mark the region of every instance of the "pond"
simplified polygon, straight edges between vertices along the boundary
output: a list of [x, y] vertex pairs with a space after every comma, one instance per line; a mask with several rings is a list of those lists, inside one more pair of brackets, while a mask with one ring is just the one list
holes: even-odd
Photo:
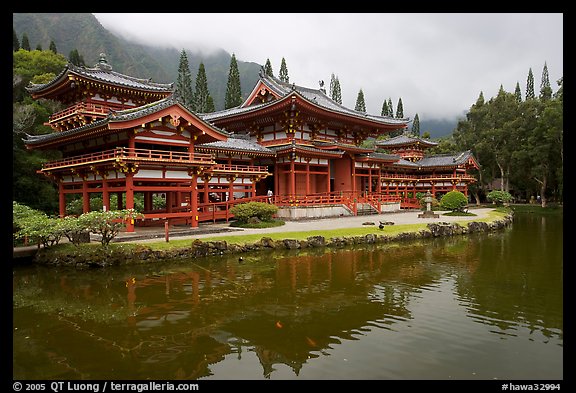
[[239, 256], [223, 256], [101, 269], [80, 269], [34, 266], [13, 268], [13, 379], [109, 379], [157, 380], [288, 379], [489, 380], [496, 379], [563, 380], [563, 215], [517, 214], [511, 227], [495, 232], [380, 245], [252, 253]]

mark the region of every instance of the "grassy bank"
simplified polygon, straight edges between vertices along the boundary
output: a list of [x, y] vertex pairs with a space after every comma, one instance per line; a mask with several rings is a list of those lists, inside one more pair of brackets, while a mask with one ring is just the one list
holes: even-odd
[[[428, 230], [428, 223], [419, 223], [415, 224], [403, 224], [386, 226], [381, 230], [376, 225], [347, 228], [315, 230], [292, 232], [280, 232], [230, 235], [226, 236], [219, 235], [198, 239], [202, 243], [206, 244], [210, 242], [223, 242], [232, 247], [249, 247], [264, 238], [268, 238], [274, 241], [281, 241], [287, 239], [298, 241], [304, 241], [311, 237], [319, 236], [325, 238], [327, 242], [330, 239], [363, 237], [367, 235], [385, 236], [389, 238], [394, 238], [399, 235], [414, 234]], [[69, 243], [60, 244], [44, 251], [46, 257], [57, 259], [73, 257], [79, 260], [96, 260], [120, 258], [127, 256], [132, 257], [141, 253], [159, 252], [163, 254], [177, 253], [183, 250], [189, 250], [195, 239], [172, 239], [168, 242], [161, 240], [143, 243], [132, 243], [128, 242], [110, 243], [108, 247], [102, 248], [101, 243], [94, 243], [82, 244], [77, 247]], [[465, 227], [471, 222], [483, 222], [490, 223], [504, 219], [511, 213], [510, 209], [501, 208], [492, 210], [483, 218], [455, 221], [458, 225]]]
[[[236, 244], [241, 245], [253, 243], [260, 240], [263, 237], [268, 237], [274, 240], [289, 239], [304, 240], [312, 236], [322, 236], [328, 239], [334, 237], [344, 237], [363, 236], [367, 234], [374, 234], [392, 236], [397, 235], [401, 233], [416, 232], [427, 229], [427, 223], [419, 223], [417, 224], [409, 224], [386, 226], [382, 231], [376, 226], [368, 226], [349, 228], [345, 228], [326, 230], [316, 230], [293, 232], [281, 232], [262, 234], [250, 234], [206, 237], [200, 240], [207, 242], [210, 241], [225, 241], [229, 244]], [[189, 246], [191, 240], [176, 240], [168, 242], [162, 241], [145, 243], [153, 250], [165, 250], [171, 248], [177, 248]], [[505, 217], [510, 211], [506, 209], [495, 209], [482, 219], [473, 219], [477, 222], [491, 222]], [[462, 226], [466, 226], [469, 220], [456, 221]]]

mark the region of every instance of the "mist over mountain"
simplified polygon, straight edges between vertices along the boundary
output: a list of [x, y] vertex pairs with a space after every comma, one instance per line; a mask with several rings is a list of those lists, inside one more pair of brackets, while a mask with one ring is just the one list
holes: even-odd
[[[210, 92], [215, 102], [216, 110], [223, 109], [231, 57], [230, 53], [223, 49], [214, 48], [210, 50], [186, 48], [177, 48], [168, 43], [164, 46], [148, 45], [137, 40], [125, 38], [104, 28], [93, 14], [87, 13], [13, 13], [13, 27], [19, 39], [26, 33], [32, 49], [40, 45], [44, 49], [48, 49], [52, 40], [55, 44], [58, 52], [68, 58], [71, 51], [77, 49], [87, 65], [91, 66], [97, 63], [100, 53], [105, 53], [108, 61], [115, 71], [141, 78], [150, 78], [157, 83], [171, 83], [177, 80], [181, 49], [186, 50], [194, 86], [200, 62], [204, 63]], [[458, 119], [432, 119], [420, 117], [420, 133], [428, 131], [434, 140], [451, 134], [456, 126]], [[237, 58], [243, 99], [247, 97], [256, 83], [261, 65], [254, 62], [243, 61]]]
[[[92, 13], [13, 13], [13, 27], [20, 41], [25, 32], [28, 37], [31, 48], [35, 49], [39, 45], [47, 51], [52, 40], [55, 44], [58, 52], [68, 58], [71, 51], [77, 49], [88, 67], [97, 63], [100, 53], [105, 53], [108, 61], [115, 71], [140, 78], [150, 78], [157, 83], [171, 83], [177, 80], [181, 49], [186, 50], [194, 86], [200, 62], [204, 63], [208, 82], [208, 86], [217, 110], [223, 109], [231, 57], [224, 49], [216, 49], [208, 54], [186, 48], [151, 46], [128, 40], [112, 33], [103, 27]], [[256, 83], [261, 65], [253, 62], [247, 62], [237, 59], [243, 99], [247, 97]]]

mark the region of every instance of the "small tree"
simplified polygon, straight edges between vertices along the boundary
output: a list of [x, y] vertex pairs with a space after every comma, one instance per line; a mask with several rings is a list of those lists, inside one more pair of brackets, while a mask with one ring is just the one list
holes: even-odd
[[457, 190], [452, 190], [441, 197], [440, 206], [444, 209], [449, 210], [455, 212], [463, 212], [468, 203], [467, 197], [461, 192]]
[[513, 198], [511, 194], [508, 192], [499, 190], [495, 190], [493, 191], [492, 191], [486, 195], [487, 199], [492, 202], [497, 206], [501, 206], [508, 203], [512, 202]]
[[89, 231], [102, 236], [101, 243], [103, 246], [107, 246], [113, 238], [117, 236], [118, 232], [125, 227], [127, 220], [130, 220], [143, 217], [143, 214], [138, 213], [132, 209], [123, 209], [125, 210], [105, 211], [93, 211], [82, 214], [79, 218], [81, 225], [89, 230]]

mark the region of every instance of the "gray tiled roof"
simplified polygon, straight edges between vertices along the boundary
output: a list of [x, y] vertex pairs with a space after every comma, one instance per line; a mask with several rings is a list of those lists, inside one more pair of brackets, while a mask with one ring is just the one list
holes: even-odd
[[425, 157], [419, 161], [418, 160], [418, 165], [423, 168], [430, 167], [441, 167], [439, 166], [447, 167], [445, 166], [452, 167], [465, 164], [472, 155], [471, 150], [455, 154], [447, 154]]
[[373, 115], [350, 109], [336, 102], [326, 95], [322, 90], [309, 88], [283, 82], [276, 78], [263, 74], [261, 76], [261, 81], [272, 90], [281, 96], [285, 96], [289, 94], [293, 91], [297, 91], [301, 95], [309, 101], [327, 109], [337, 112], [346, 114], [357, 117], [364, 118], [388, 124], [404, 125], [410, 122], [408, 118], [399, 119], [386, 116], [381, 116]]
[[[60, 132], [55, 132], [50, 134], [40, 135], [28, 135], [25, 140], [26, 144], [37, 144], [59, 139], [63, 137], [82, 133], [86, 131], [100, 127], [109, 123], [136, 119], [158, 112], [177, 103], [192, 112], [182, 104], [174, 95], [168, 97], [136, 108], [134, 108], [118, 111], [110, 111], [106, 118], [87, 124], [83, 126]], [[205, 122], [206, 126], [216, 132], [226, 136], [231, 134], [217, 127], [209, 123]]]
[[375, 152], [370, 152], [372, 153], [358, 155], [360, 156], [358, 157], [364, 157], [370, 159], [382, 160], [391, 161], [397, 161], [401, 160], [400, 156], [391, 154]]
[[392, 164], [395, 166], [400, 166], [414, 168], [418, 168], [419, 166], [419, 164], [401, 158], [396, 162]]
[[254, 141], [242, 136], [233, 134], [225, 141], [220, 141], [212, 142], [196, 145], [196, 148], [203, 149], [203, 148], [212, 149], [220, 149], [241, 151], [248, 152], [261, 153], [265, 153], [271, 155], [275, 155], [274, 151], [263, 146]]
[[63, 79], [67, 79], [69, 73], [80, 75], [86, 78], [115, 85], [121, 87], [126, 87], [140, 90], [144, 90], [154, 92], [171, 92], [173, 89], [173, 83], [167, 84], [156, 83], [149, 79], [136, 78], [113, 71], [111, 66], [106, 63], [97, 63], [93, 68], [79, 67], [69, 63], [60, 74], [51, 81], [45, 84], [30, 84], [26, 89], [30, 92], [35, 92], [40, 91], [55, 84]]
[[345, 152], [338, 150], [325, 150], [312, 147], [308, 146], [300, 145], [286, 144], [279, 146], [270, 146], [269, 149], [276, 152], [281, 151], [288, 150], [294, 147], [298, 150], [309, 151], [309, 152], [318, 153], [337, 156], [342, 156]]
[[401, 145], [413, 144], [417, 142], [429, 146], [435, 146], [439, 143], [416, 137], [411, 136], [404, 134], [388, 139], [384, 140], [376, 140], [376, 146], [387, 147]]
[[[366, 119], [384, 124], [403, 126], [409, 122], [408, 118], [400, 119], [384, 116], [372, 115], [350, 109], [334, 101], [330, 98], [322, 91], [318, 89], [313, 89], [282, 82], [275, 78], [261, 73], [260, 79], [267, 87], [281, 97], [287, 97], [290, 93], [295, 92], [308, 101], [319, 106], [331, 111], [359, 118]], [[221, 118], [238, 114], [251, 112], [267, 106], [273, 105], [275, 100], [264, 103], [243, 107], [241, 106], [207, 114], [201, 115], [206, 121], [216, 120]]]

